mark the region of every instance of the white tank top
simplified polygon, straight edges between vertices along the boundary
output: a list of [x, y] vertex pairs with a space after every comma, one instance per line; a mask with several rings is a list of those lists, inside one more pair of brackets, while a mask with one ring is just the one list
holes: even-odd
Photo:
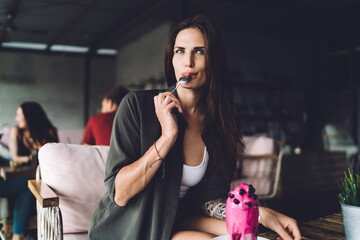
[[196, 185], [201, 181], [205, 174], [205, 173], [208, 163], [209, 156], [206, 147], [205, 147], [203, 159], [200, 165], [196, 166], [189, 166], [184, 164], [183, 167], [182, 181], [181, 182], [179, 197], [182, 198], [184, 197], [188, 189]]

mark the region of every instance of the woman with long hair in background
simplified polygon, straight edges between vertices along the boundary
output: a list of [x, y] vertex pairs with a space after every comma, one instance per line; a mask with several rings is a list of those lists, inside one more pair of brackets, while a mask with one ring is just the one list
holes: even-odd
[[57, 130], [48, 118], [42, 107], [36, 102], [23, 102], [17, 109], [15, 120], [17, 122], [17, 126], [12, 127], [10, 131], [9, 142], [9, 148], [11, 155], [11, 165], [17, 166], [24, 177], [14, 178], [7, 180], [0, 178], [0, 197], [14, 198], [16, 199], [14, 211], [14, 218], [13, 235], [12, 240], [21, 240], [25, 238], [25, 229], [31, 201], [31, 193], [27, 187], [27, 182], [29, 178], [35, 178], [35, 170], [38, 163], [37, 157], [37, 153], [41, 146], [48, 142], [58, 142], [58, 137]]

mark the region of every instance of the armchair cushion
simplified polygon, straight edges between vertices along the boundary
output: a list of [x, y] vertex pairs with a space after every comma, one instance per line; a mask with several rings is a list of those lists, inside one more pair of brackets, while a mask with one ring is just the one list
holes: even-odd
[[274, 153], [274, 140], [270, 138], [263, 134], [257, 135], [244, 137], [244, 142], [245, 146], [244, 155], [246, 156], [238, 156], [242, 159], [241, 174], [240, 172], [241, 179], [234, 179], [231, 183], [231, 189], [233, 189], [239, 184], [243, 182], [251, 184], [256, 188], [256, 192], [260, 197], [265, 196], [271, 193], [273, 180], [272, 179], [273, 168], [276, 160], [272, 157], [264, 157], [267, 155]]
[[258, 134], [260, 135], [247, 136], [243, 137], [244, 141], [245, 147], [244, 154], [247, 155], [259, 155], [273, 153], [274, 151], [274, 141], [273, 139], [268, 137], [264, 134]]
[[64, 234], [71, 233], [87, 232], [93, 214], [101, 198], [106, 191], [104, 180], [105, 164], [109, 148], [108, 146], [89, 146], [59, 143], [48, 143], [41, 148], [39, 152], [39, 161], [42, 180], [59, 196], [59, 205], [63, 219], [63, 230]]
[[65, 234], [64, 236], [64, 239], [62, 240], [88, 240], [88, 234], [86, 233], [73, 233], [69, 234]]
[[[274, 153], [274, 140], [264, 135], [257, 135], [253, 136], [244, 137], [245, 148], [244, 153], [246, 155], [259, 155], [270, 154]], [[272, 166], [275, 159], [268, 158], [260, 159], [256, 161], [244, 158], [243, 161], [242, 172], [242, 176], [247, 177], [267, 177], [271, 174], [272, 170]]]

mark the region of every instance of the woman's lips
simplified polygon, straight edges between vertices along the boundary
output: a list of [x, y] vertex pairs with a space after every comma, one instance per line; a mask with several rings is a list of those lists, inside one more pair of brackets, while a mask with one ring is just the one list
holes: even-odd
[[192, 79], [193, 78], [198, 74], [194, 73], [190, 72], [192, 73], [182, 73], [182, 77], [183, 75], [184, 77]]

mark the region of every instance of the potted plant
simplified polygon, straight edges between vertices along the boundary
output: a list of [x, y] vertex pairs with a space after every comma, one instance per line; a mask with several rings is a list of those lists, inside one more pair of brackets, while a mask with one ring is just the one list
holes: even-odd
[[347, 240], [352, 240], [359, 239], [360, 233], [360, 179], [359, 174], [354, 174], [349, 168], [348, 175], [345, 171], [345, 177], [341, 181], [339, 185], [340, 187], [340, 192], [338, 195], [341, 205], [343, 217], [345, 231], [345, 235]]

